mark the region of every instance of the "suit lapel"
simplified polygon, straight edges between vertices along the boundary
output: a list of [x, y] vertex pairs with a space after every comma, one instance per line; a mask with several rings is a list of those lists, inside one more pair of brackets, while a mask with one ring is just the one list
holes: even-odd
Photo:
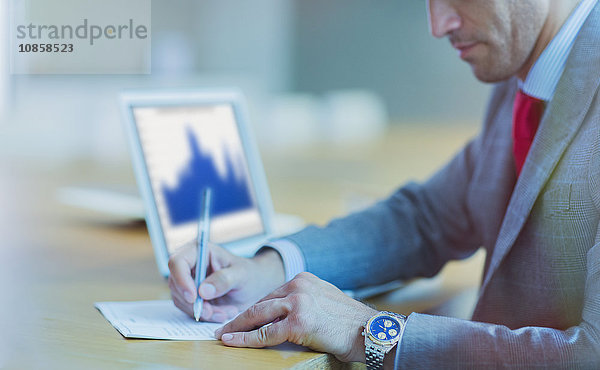
[[597, 35], [600, 28], [600, 6], [596, 6], [582, 28], [577, 39], [553, 98], [549, 105], [543, 118], [527, 159], [510, 200], [493, 252], [481, 292], [486, 288], [492, 276], [513, 245], [527, 220], [537, 198], [566, 149], [577, 133], [590, 107], [600, 81], [600, 54], [597, 50], [598, 46]]

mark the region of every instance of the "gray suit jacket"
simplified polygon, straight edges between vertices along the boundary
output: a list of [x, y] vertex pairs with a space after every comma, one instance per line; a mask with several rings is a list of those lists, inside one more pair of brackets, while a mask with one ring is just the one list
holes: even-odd
[[448, 260], [466, 258], [483, 245], [487, 250], [484, 278], [472, 321], [414, 313], [409, 317], [403, 339], [397, 353], [397, 366], [405, 368], [538, 367], [561, 368], [600, 368], [600, 96], [600, 5], [593, 10], [579, 34], [553, 99], [548, 107], [521, 174], [517, 182], [513, 160], [511, 132], [513, 99], [516, 91], [516, 79], [498, 84], [493, 92], [482, 133], [425, 184], [408, 184], [389, 198], [364, 211], [332, 222], [325, 228], [310, 227], [288, 238], [300, 246], [308, 270], [342, 288], [351, 288], [403, 278], [435, 275]]

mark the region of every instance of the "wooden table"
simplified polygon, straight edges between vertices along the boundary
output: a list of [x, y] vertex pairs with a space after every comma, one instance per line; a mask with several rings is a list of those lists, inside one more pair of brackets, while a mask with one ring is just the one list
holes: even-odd
[[[129, 165], [111, 166], [88, 162], [72, 162], [65, 166], [45, 167], [38, 163], [6, 161], [0, 165], [0, 257], [3, 263], [0, 274], [3, 301], [0, 307], [0, 368], [159, 368], [170, 367], [231, 368], [344, 368], [334, 357], [289, 344], [267, 349], [242, 349], [228, 348], [215, 341], [189, 342], [124, 339], [92, 306], [97, 301], [169, 299], [168, 287], [156, 268], [149, 238], [142, 222], [128, 223], [64, 206], [56, 202], [56, 190], [62, 186], [85, 184], [134, 184]], [[321, 223], [373, 199], [387, 194], [410, 176], [423, 179], [455, 152], [475, 130], [472, 126], [446, 128], [426, 125], [422, 127], [395, 127], [385, 138], [373, 143], [332, 147], [325, 145], [293, 149], [285, 153], [263, 153], [274, 203], [277, 211], [299, 215], [309, 222]], [[444, 313], [443, 307], [453, 300], [469, 301], [479, 282], [484, 255], [479, 253], [469, 260], [449, 264], [438, 278], [419, 282], [407, 289], [375, 298], [371, 302], [383, 309], [392, 309], [398, 312], [426, 311]]]

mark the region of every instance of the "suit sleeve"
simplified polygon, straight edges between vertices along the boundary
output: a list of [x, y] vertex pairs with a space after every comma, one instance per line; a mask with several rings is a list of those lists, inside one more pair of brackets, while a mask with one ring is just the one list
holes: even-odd
[[513, 330], [505, 326], [468, 321], [445, 317], [414, 313], [409, 316], [402, 341], [396, 352], [396, 368], [404, 369], [427, 368], [501, 368], [518, 366], [525, 369], [535, 368], [596, 369], [600, 368], [600, 242], [597, 236], [596, 243], [587, 253], [587, 272], [582, 319], [578, 325], [562, 330], [544, 327], [525, 327]]
[[306, 270], [343, 289], [352, 289], [367, 285], [379, 284], [393, 280], [435, 275], [448, 260], [466, 258], [482, 245], [481, 239], [474, 230], [473, 223], [467, 209], [466, 200], [473, 164], [479, 150], [481, 138], [477, 138], [471, 142], [443, 168], [424, 184], [411, 183], [401, 188], [388, 198], [363, 211], [333, 221], [324, 227], [311, 226], [286, 238], [298, 246], [304, 258]]

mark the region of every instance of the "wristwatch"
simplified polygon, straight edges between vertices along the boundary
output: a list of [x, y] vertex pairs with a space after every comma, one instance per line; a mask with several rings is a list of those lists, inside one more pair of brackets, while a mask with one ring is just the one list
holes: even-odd
[[405, 325], [407, 318], [406, 316], [386, 311], [382, 311], [370, 318], [366, 323], [362, 334], [365, 338], [366, 364], [368, 370], [383, 369], [384, 359], [385, 355], [396, 345], [401, 338], [404, 331]]

